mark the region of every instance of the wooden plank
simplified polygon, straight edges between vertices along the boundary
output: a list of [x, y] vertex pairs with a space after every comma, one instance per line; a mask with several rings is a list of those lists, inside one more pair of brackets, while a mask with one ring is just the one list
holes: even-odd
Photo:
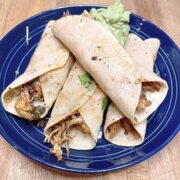
[[9, 172], [9, 169], [12, 156], [13, 152], [13, 148], [8, 144], [5, 141], [1, 136], [0, 138], [0, 175], [1, 173], [0, 178], [1, 180], [5, 180]]

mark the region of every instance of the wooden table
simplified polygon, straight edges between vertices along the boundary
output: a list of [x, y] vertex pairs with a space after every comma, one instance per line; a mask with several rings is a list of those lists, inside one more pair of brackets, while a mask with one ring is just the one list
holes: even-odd
[[[180, 179], [180, 132], [166, 147], [157, 154], [149, 159], [141, 163], [125, 169], [115, 172], [103, 175], [77, 175], [51, 170], [33, 162], [25, 157], [14, 149], [0, 136], [0, 180], [8, 179], [19, 180], [41, 180], [62, 179], [67, 180], [72, 178], [81, 180], [85, 179], [114, 180], [124, 180], [149, 179], [162, 180], [167, 179], [171, 180]], [[115, 0], [44, 0], [0, 0], [0, 39], [11, 29], [16, 25], [25, 19], [35, 14], [47, 9], [70, 4], [90, 4], [94, 3], [99, 4], [111, 4]], [[130, 10], [150, 20], [156, 24], [169, 34], [180, 47], [180, 0], [124, 0], [125, 7]]]

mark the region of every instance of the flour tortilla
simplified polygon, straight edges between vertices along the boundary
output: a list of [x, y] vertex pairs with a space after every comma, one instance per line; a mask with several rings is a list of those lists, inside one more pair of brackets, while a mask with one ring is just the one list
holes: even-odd
[[[134, 115], [139, 100], [141, 89], [141, 83], [139, 80], [140, 77], [136, 68], [133, 61], [109, 30], [108, 30], [94, 20], [85, 17], [79, 16], [68, 16], [63, 18], [62, 18], [56, 22], [53, 31], [56, 37], [62, 41], [70, 50], [74, 54], [76, 58], [83, 67], [94, 79], [100, 87], [111, 99], [116, 105], [129, 119], [134, 120]], [[128, 100], [131, 99], [131, 101]]]
[[69, 53], [69, 52], [61, 42], [53, 36], [51, 29], [54, 24], [54, 21], [50, 21], [47, 25], [43, 33], [39, 43], [33, 55], [30, 60], [29, 64], [25, 72], [12, 82], [3, 92], [1, 97], [5, 110], [13, 114], [21, 117], [17, 112], [15, 108], [15, 104], [18, 95], [22, 86], [23, 85], [36, 78], [39, 77], [42, 89], [44, 100], [45, 108], [45, 112], [41, 116], [42, 119], [51, 107], [56, 98], [59, 91], [62, 87], [68, 74], [73, 63], [73, 57]]
[[97, 87], [95, 91], [91, 97], [89, 99], [78, 111], [85, 122], [89, 128], [91, 132], [91, 134], [89, 135], [85, 135], [80, 131], [76, 129], [73, 129], [71, 133], [71, 136], [75, 137], [70, 140], [70, 148], [74, 149], [83, 150], [93, 149], [96, 145], [98, 137], [100, 130], [101, 125], [103, 120], [103, 116], [102, 103], [103, 99], [106, 95], [103, 93], [101, 89]]
[[134, 34], [130, 34], [127, 39], [125, 46], [125, 49], [132, 58], [141, 76], [140, 80], [142, 81], [140, 82], [158, 82], [161, 84], [161, 88], [159, 91], [151, 92], [146, 92], [146, 98], [152, 102], [150, 106], [146, 107], [144, 111], [140, 112], [136, 111], [134, 115], [135, 119], [134, 123], [138, 123], [143, 121], [158, 108], [161, 103], [162, 103], [166, 96], [168, 91], [168, 86], [165, 80], [164, 80], [155, 73], [153, 71], [154, 62], [155, 62], [158, 50], [160, 45], [160, 41], [159, 40], [155, 38], [151, 38], [144, 41], [141, 38]]
[[[153, 59], [153, 55], [146, 56], [149, 54], [153, 54], [152, 52], [154, 48], [149, 48], [149, 53], [142, 53], [142, 56], [138, 55], [140, 54], [133, 50], [128, 53], [128, 49], [131, 49], [133, 45], [132, 46], [130, 42], [125, 45], [125, 49], [121, 46], [109, 30], [104, 27], [98, 23], [94, 20], [85, 17], [79, 16], [70, 16], [59, 19], [54, 26], [53, 31], [56, 37], [62, 41], [70, 50], [75, 56], [79, 62], [86, 70], [95, 80], [100, 87], [110, 98], [122, 113], [129, 119], [134, 123], [138, 123], [144, 121], [161, 103], [164, 99], [168, 91], [168, 87], [166, 82], [151, 71], [153, 62], [149, 60], [150, 64], [148, 69], [142, 66], [147, 56], [149, 59]], [[142, 82], [147, 82], [159, 82], [162, 86], [159, 92], [155, 92], [151, 93], [147, 92], [147, 98], [152, 102], [151, 106], [145, 108], [145, 110], [140, 113], [135, 112], [140, 99], [140, 97]], [[138, 52], [142, 52], [143, 48], [144, 47], [143, 43], [137, 47], [142, 48], [142, 50]], [[137, 63], [136, 59], [140, 58], [141, 62]]]
[[118, 121], [121, 121], [122, 118], [124, 118], [124, 116], [118, 109], [114, 104], [111, 104], [108, 109], [108, 111], [106, 117], [104, 129], [104, 133], [105, 139], [106, 139], [110, 142], [117, 145], [122, 146], [136, 146], [142, 144], [144, 140], [145, 136], [147, 123], [147, 119], [142, 122], [138, 124], [132, 124], [136, 131], [140, 136], [139, 140], [138, 138], [137, 140], [131, 133], [125, 134], [125, 131], [121, 126], [115, 136], [112, 138], [110, 138], [110, 134], [108, 130], [108, 127], [114, 123]]
[[[156, 59], [157, 54], [160, 44], [159, 40], [155, 38], [151, 38], [143, 41], [137, 36], [133, 34], [130, 34], [127, 39], [125, 47], [126, 50], [132, 55], [133, 59], [136, 63], [137, 65], [142, 67], [140, 72], [145, 71], [144, 73], [146, 74], [146, 68], [150, 74], [152, 74], [153, 70], [154, 63]], [[140, 135], [140, 139], [136, 139], [131, 133], [125, 134], [124, 128], [120, 128], [116, 135], [112, 138], [110, 138], [110, 133], [109, 135], [108, 127], [114, 123], [121, 120], [124, 116], [118, 109], [114, 104], [111, 104], [108, 109], [107, 115], [106, 117], [104, 130], [105, 138], [112, 143], [117, 145], [124, 146], [134, 146], [142, 144], [144, 141], [147, 123], [147, 119], [146, 119], [141, 122], [137, 124], [132, 124], [136, 131]], [[154, 77], [154, 72], [153, 75]]]
[[149, 71], [153, 72], [154, 62], [156, 60], [157, 52], [160, 46], [160, 42], [159, 39], [155, 38], [150, 38], [143, 41], [141, 38], [134, 34], [129, 34], [126, 41], [125, 45], [125, 49], [132, 58], [136, 65], [139, 66], [139, 65], [143, 67], [144, 68], [148, 69]]
[[89, 134], [83, 134], [79, 129], [73, 128], [70, 134], [74, 137], [69, 141], [69, 147], [73, 149], [85, 150], [94, 148], [96, 144], [97, 139], [102, 121], [103, 120], [102, 101], [105, 95], [97, 86], [93, 80], [91, 82], [91, 88], [85, 87], [81, 82], [79, 78], [82, 75], [86, 73], [86, 72], [81, 66], [78, 62], [75, 62], [67, 79], [62, 90], [59, 94], [51, 114], [51, 116], [45, 128], [44, 132], [47, 140], [50, 135], [50, 129], [57, 124], [61, 122], [65, 119], [77, 112], [81, 115], [79, 118], [83, 119], [85, 123], [89, 128], [91, 133]]

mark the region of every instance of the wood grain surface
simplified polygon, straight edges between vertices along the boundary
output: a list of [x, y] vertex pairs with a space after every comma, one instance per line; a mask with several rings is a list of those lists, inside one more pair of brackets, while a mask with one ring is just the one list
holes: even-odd
[[[76, 175], [68, 173], [55, 171], [42, 166], [28, 159], [14, 149], [0, 136], [0, 180], [54, 180], [59, 179], [66, 180], [75, 179], [82, 180], [86, 179], [109, 180], [137, 180], [141, 179], [144, 180], [148, 179], [157, 180], [176, 180], [180, 179], [180, 132], [163, 150], [149, 159], [141, 163], [125, 169], [102, 175]], [[74, 4], [101, 4], [106, 5], [115, 2], [114, 0], [0, 0], [0, 38], [1, 38], [16, 25], [27, 18], [44, 10], [60, 6]], [[163, 29], [166, 33], [170, 35], [175, 42], [180, 46], [180, 0], [124, 0], [124, 4], [126, 8], [150, 20]]]

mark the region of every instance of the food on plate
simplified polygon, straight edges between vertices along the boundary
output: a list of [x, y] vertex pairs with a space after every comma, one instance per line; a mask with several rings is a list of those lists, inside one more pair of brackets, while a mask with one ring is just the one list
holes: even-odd
[[[105, 122], [104, 133], [105, 137], [108, 141], [117, 145], [126, 146], [134, 146], [143, 143], [145, 136], [146, 129], [147, 123], [147, 119], [146, 119], [141, 122], [137, 124], [132, 124], [132, 122], [121, 113], [116, 106], [112, 103], [108, 109], [108, 110]], [[138, 66], [142, 66], [145, 68], [149, 69], [149, 71], [153, 72], [153, 66], [156, 59], [157, 54], [160, 44], [158, 39], [152, 38], [145, 40], [140, 39], [137, 35], [131, 34], [130, 34], [127, 39], [125, 46], [126, 52], [133, 51], [129, 54], [133, 55], [132, 57], [135, 62], [136, 62]], [[157, 87], [155, 82], [153, 85], [153, 82], [148, 82], [149, 86], [145, 85], [147, 84], [142, 85], [144, 93], [145, 98], [147, 99], [144, 92], [160, 90], [158, 84]], [[143, 104], [142, 100], [141, 103]]]
[[[164, 99], [167, 93], [168, 89], [167, 83], [161, 79], [156, 79], [157, 75], [154, 75], [154, 79], [149, 79], [143, 76], [146, 74], [150, 74], [150, 72], [146, 72], [146, 68], [152, 72], [153, 72], [153, 68], [155, 59], [156, 59], [157, 51], [160, 45], [160, 41], [156, 38], [152, 38], [148, 39], [143, 42], [139, 37], [134, 34], [130, 34], [127, 40], [126, 39], [129, 32], [129, 24], [126, 22], [129, 22], [129, 15], [128, 17], [129, 12], [124, 10], [123, 6], [120, 2], [116, 2], [115, 4], [107, 8], [93, 9], [90, 11], [95, 20], [99, 22], [113, 33], [118, 41], [123, 45], [119, 40], [123, 40], [126, 41], [125, 49], [132, 58], [136, 65], [139, 72], [142, 75], [141, 80], [142, 78], [141, 91], [139, 101], [134, 115], [135, 117], [133, 121], [136, 123], [141, 122], [147, 118], [161, 103]], [[118, 24], [122, 25], [122, 28], [118, 28], [120, 31], [125, 32], [124, 36], [117, 35], [113, 31]], [[158, 97], [160, 93], [159, 101], [154, 101], [153, 96]], [[146, 94], [150, 94], [151, 98], [149, 99]], [[146, 63], [144, 63], [144, 59], [146, 59]], [[141, 67], [138, 66], [143, 66]], [[149, 76], [151, 75], [146, 75]], [[159, 98], [154, 98], [157, 99]]]
[[[97, 83], [115, 104], [124, 115], [134, 123], [142, 122], [144, 120], [159, 106], [164, 99], [167, 93], [168, 87], [166, 82], [154, 73], [139, 64], [133, 54], [133, 50], [127, 51], [126, 46], [130, 46], [127, 42], [124, 49], [110, 31], [94, 20], [89, 18], [74, 15], [62, 18], [55, 23], [53, 30], [55, 36], [63, 42], [67, 46], [77, 59], [79, 62], [94, 79]], [[143, 51], [141, 58], [146, 57], [146, 52]]]
[[122, 146], [135, 146], [141, 144], [144, 140], [146, 129], [147, 124], [147, 120], [145, 120], [142, 122], [138, 124], [132, 124], [132, 122], [121, 113], [116, 106], [113, 103], [109, 106], [105, 121], [104, 132], [105, 139], [114, 144]]
[[50, 21], [47, 25], [42, 36], [38, 46], [35, 51], [31, 59], [27, 68], [24, 73], [12, 82], [4, 91], [1, 96], [3, 104], [5, 110], [13, 114], [23, 118], [31, 121], [40, 119], [44, 117], [53, 104], [56, 98], [59, 91], [62, 87], [73, 63], [73, 57], [60, 41], [55, 38], [52, 33], [51, 29], [55, 21]]
[[142, 82], [140, 99], [134, 116], [135, 116], [136, 123], [142, 122], [144, 120], [151, 114], [156, 110], [163, 101], [167, 94], [168, 90], [168, 86], [165, 80], [164, 80], [155, 73], [153, 71], [154, 62], [155, 62], [157, 54], [160, 44], [159, 40], [154, 38], [151, 38], [143, 41], [141, 38], [134, 34], [130, 34], [127, 39], [126, 43], [125, 44], [125, 49], [127, 52], [132, 58], [141, 76], [140, 80]]
[[[160, 41], [155, 38], [151, 38], [144, 40], [134, 34], [129, 34], [130, 28], [129, 24], [130, 18], [130, 12], [125, 10], [120, 0], [107, 8], [91, 9], [90, 12], [85, 11], [80, 15], [71, 15], [70, 11], [63, 12], [63, 17], [56, 21], [52, 20], [46, 26], [39, 43], [24, 73], [12, 82], [2, 93], [1, 97], [5, 110], [15, 115], [31, 121], [38, 120], [44, 127], [45, 142], [51, 144], [50, 152], [57, 157], [58, 161], [62, 160], [63, 154], [62, 147], [66, 148], [67, 158], [70, 154], [70, 149], [83, 150], [89, 150], [95, 148], [103, 120], [103, 116], [105, 117], [104, 132], [105, 139], [114, 144], [121, 146], [137, 146], [144, 142], [147, 124], [147, 118], [160, 106], [167, 94], [168, 90], [168, 86], [165, 80], [153, 72], [154, 65], [160, 45]], [[51, 115], [46, 125], [42, 120], [53, 105]], [[27, 36], [26, 40], [30, 40]], [[107, 114], [105, 114], [107, 108]]]
[[[107, 8], [93, 9], [90, 11], [92, 16], [95, 20], [99, 22], [113, 33], [118, 41], [123, 45], [125, 43], [127, 36], [129, 33], [129, 12], [124, 10], [123, 6], [120, 2], [116, 2], [115, 4], [110, 6]], [[154, 81], [142, 81], [142, 86], [139, 100], [138, 104], [136, 108], [135, 116], [135, 120], [142, 122], [145, 118], [149, 116], [159, 105], [163, 100], [167, 92], [167, 85], [164, 81], [164, 90], [165, 88], [164, 94], [162, 88], [161, 90], [162, 85], [160, 82], [156, 82], [154, 78]], [[153, 71], [153, 67], [154, 63], [152, 59], [156, 59], [157, 50], [160, 45], [160, 44], [159, 40], [155, 38], [151, 38], [147, 40], [143, 44], [142, 40], [135, 35], [131, 34], [128, 39], [134, 39], [132, 40], [127, 40], [125, 48], [127, 47], [127, 51], [131, 56], [133, 60], [137, 65], [137, 69], [139, 65], [150, 70], [151, 71]], [[156, 105], [152, 104], [151, 100], [149, 100], [146, 96], [146, 92], [151, 92], [152, 94], [156, 94], [157, 97], [159, 91], [162, 96], [159, 101], [160, 102], [156, 102]], [[121, 33], [121, 35], [116, 35], [117, 31], [116, 28], [120, 31], [125, 32], [125, 34]], [[146, 63], [143, 62], [143, 59], [146, 59]], [[136, 118], [136, 114], [142, 114], [140, 116], [138, 115]], [[149, 108], [153, 106], [155, 107], [150, 110], [151, 109]], [[121, 28], [116, 26], [121, 25]], [[134, 56], [134, 52], [136, 52], [135, 54]]]
[[[58, 38], [67, 46], [87, 72], [91, 75], [100, 87], [118, 107], [129, 119], [133, 119], [137, 104], [139, 99], [141, 88], [140, 76], [133, 62], [133, 61], [124, 49], [119, 43], [111, 32], [96, 21], [89, 18], [84, 17], [80, 16], [68, 16], [62, 18], [56, 22], [53, 31], [56, 37]], [[133, 99], [130, 103], [129, 99]]]
[[52, 147], [50, 152], [55, 155], [59, 161], [62, 159], [62, 151], [61, 147], [64, 145], [67, 151], [67, 156], [69, 156], [70, 149], [85, 150], [92, 149], [95, 147], [103, 117], [102, 102], [105, 96], [105, 94], [100, 90], [92, 79], [87, 73], [80, 65], [78, 62], [75, 62], [67, 79], [62, 90], [59, 94], [51, 114], [51, 116], [46, 126], [44, 131], [45, 135], [45, 142], [51, 143]]

